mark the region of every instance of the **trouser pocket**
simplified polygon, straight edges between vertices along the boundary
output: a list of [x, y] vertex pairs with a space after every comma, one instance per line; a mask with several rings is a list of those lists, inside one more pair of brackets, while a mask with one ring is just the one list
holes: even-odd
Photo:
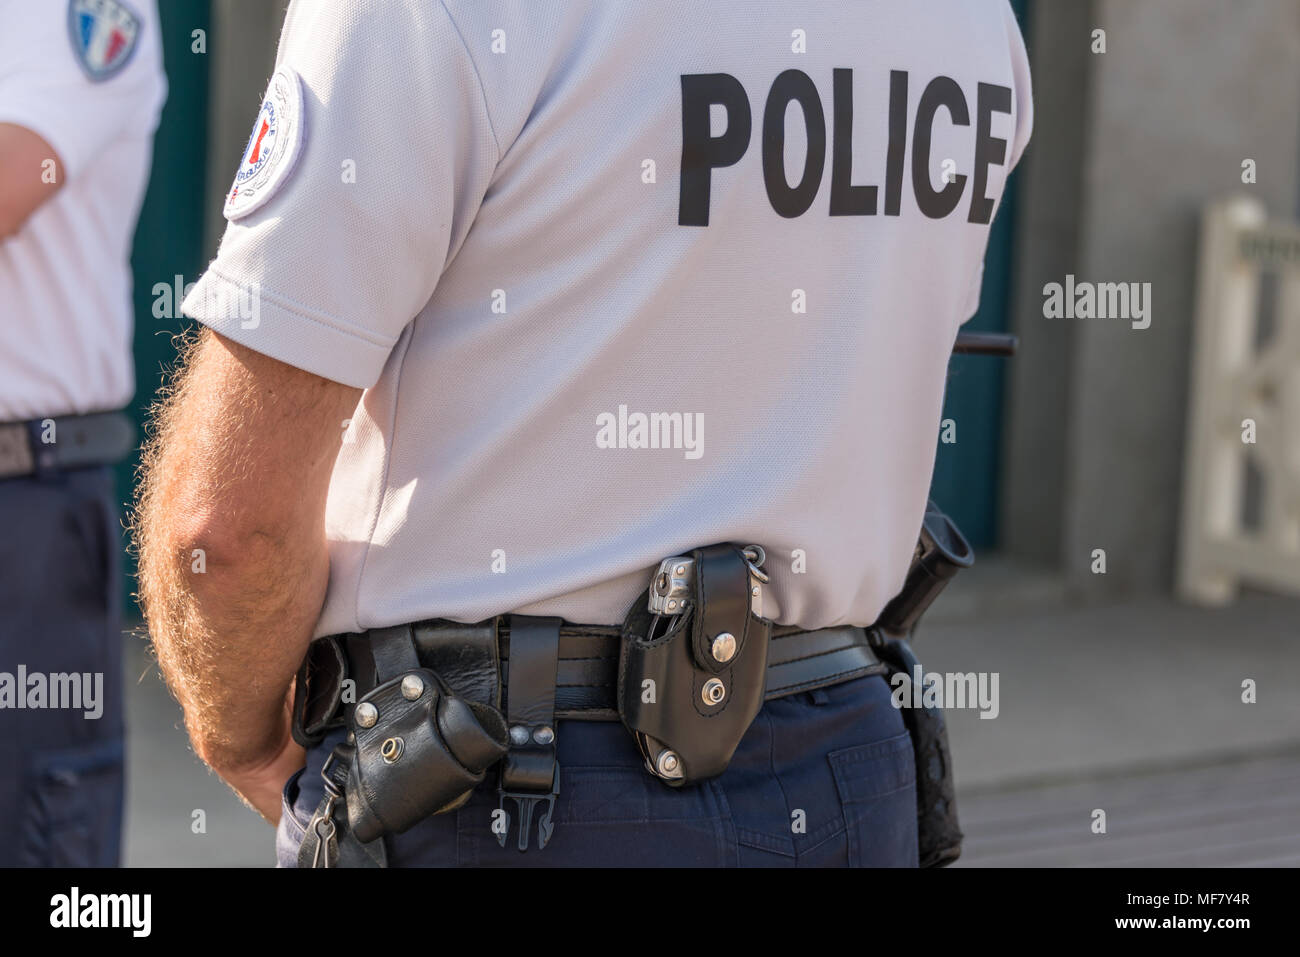
[[307, 768], [303, 768], [293, 774], [288, 780], [282, 790], [281, 818], [277, 826], [275, 846], [276, 850], [277, 868], [296, 868], [299, 849], [306, 834], [306, 822], [299, 819], [295, 810], [299, 782]]
[[880, 741], [830, 752], [828, 756], [841, 802], [847, 838], [848, 865], [852, 867], [900, 866], [913, 867], [918, 865], [918, 841], [914, 759], [910, 734], [905, 732]]
[[24, 802], [18, 863], [23, 866], [52, 867], [115, 867], [119, 865], [123, 800], [123, 744], [119, 737], [79, 747], [35, 754], [32, 762]]

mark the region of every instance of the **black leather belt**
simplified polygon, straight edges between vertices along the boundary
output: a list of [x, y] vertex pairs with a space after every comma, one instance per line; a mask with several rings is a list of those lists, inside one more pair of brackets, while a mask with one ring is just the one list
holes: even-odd
[[[838, 683], [884, 670], [868, 643], [865, 629], [846, 626], [809, 631], [792, 628], [775, 629], [769, 652], [765, 701]], [[556, 694], [556, 717], [584, 720], [619, 720], [616, 693], [620, 641], [618, 628], [600, 629], [578, 626], [562, 626], [560, 633], [559, 660]], [[502, 680], [509, 684], [509, 634], [502, 641]]]
[[130, 419], [120, 411], [53, 417], [21, 422], [0, 423], [0, 480], [68, 469], [114, 464], [129, 455], [135, 441], [135, 429]]
[[[438, 673], [457, 694], [498, 707], [510, 682], [511, 637], [508, 615], [481, 623], [463, 624], [438, 619], [410, 625], [420, 664]], [[765, 701], [887, 671], [869, 645], [865, 628], [842, 625], [808, 632], [788, 625], [773, 628], [767, 671]], [[619, 627], [560, 624], [554, 709], [555, 718], [594, 721], [618, 721], [617, 674], [621, 641]], [[317, 639], [313, 644], [303, 669], [295, 712], [295, 735], [303, 745], [316, 742], [328, 729], [342, 724], [342, 679], [355, 681], [354, 702], [378, 685], [367, 633]]]

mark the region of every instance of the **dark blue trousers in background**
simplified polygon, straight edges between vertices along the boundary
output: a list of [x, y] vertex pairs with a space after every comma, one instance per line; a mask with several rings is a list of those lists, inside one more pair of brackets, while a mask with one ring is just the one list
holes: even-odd
[[[0, 481], [0, 866], [115, 866], [119, 863], [123, 806], [123, 726], [121, 664], [122, 651], [120, 594], [121, 532], [112, 472], [106, 467]], [[77, 695], [99, 688], [97, 704], [83, 698], [77, 707], [51, 707], [72, 701], [74, 681]], [[17, 707], [20, 694], [24, 705], [44, 701], [44, 707]]]
[[[869, 676], [836, 686], [770, 701], [761, 710], [723, 776], [696, 786], [674, 789], [650, 777], [627, 730], [617, 722], [560, 721], [557, 730], [561, 788], [554, 813], [555, 833], [545, 850], [536, 850], [536, 816], [528, 852], [517, 851], [516, 820], [503, 849], [491, 829], [492, 813], [498, 806], [495, 771], [460, 810], [428, 818], [403, 834], [384, 838], [390, 866], [917, 866], [918, 856], [914, 759], [910, 739], [883, 677]], [[324, 793], [319, 771], [340, 734], [309, 751], [306, 768], [286, 784], [276, 855], [280, 866], [294, 866], [306, 825]], [[513, 801], [506, 808], [516, 817]]]

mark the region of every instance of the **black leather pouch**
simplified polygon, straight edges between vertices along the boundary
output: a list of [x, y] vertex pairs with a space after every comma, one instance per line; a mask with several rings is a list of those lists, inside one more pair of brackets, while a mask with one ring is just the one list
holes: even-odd
[[430, 669], [412, 669], [376, 687], [359, 701], [349, 716], [349, 727], [355, 736], [355, 748], [345, 789], [349, 827], [359, 841], [369, 842], [386, 833], [400, 833], [426, 817], [459, 805], [484, 778], [486, 770], [506, 752], [505, 718], [495, 708], [457, 696]]
[[651, 636], [653, 617], [647, 609], [648, 590], [628, 612], [623, 628], [618, 681], [619, 711], [624, 724], [633, 734], [652, 774], [674, 787], [721, 775], [762, 705], [764, 698], [771, 623], [751, 612], [751, 568], [740, 548], [732, 544], [720, 544], [693, 551], [695, 578], [689, 613], [675, 617], [664, 634]]
[[341, 707], [344, 682], [348, 676], [347, 661], [338, 637], [326, 636], [311, 642], [296, 679], [291, 729], [294, 741], [305, 748], [311, 748], [322, 740], [330, 729], [344, 723], [338, 715]]

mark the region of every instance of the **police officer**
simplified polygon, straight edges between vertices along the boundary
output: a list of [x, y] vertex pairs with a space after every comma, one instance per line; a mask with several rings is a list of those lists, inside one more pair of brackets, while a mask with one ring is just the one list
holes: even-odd
[[131, 424], [120, 412], [133, 393], [130, 246], [150, 169], [152, 140], [165, 96], [156, 10], [152, 0], [70, 0], [36, 3], [0, 0], [0, 385], [0, 681], [0, 865], [112, 866], [118, 864], [123, 796], [119, 514], [110, 463], [126, 455], [133, 441]]
[[1032, 126], [1026, 53], [1006, 0], [779, 4], [375, 0], [351, 5], [296, 0], [286, 20], [275, 72], [223, 209], [229, 224], [218, 257], [184, 305], [204, 326], [163, 415], [140, 512], [143, 588], [152, 634], [198, 753], [272, 823], [281, 864], [916, 865], [915, 769], [907, 730], [862, 634], [903, 582], [925, 507], [948, 356], [960, 324], [974, 313], [990, 220]]

